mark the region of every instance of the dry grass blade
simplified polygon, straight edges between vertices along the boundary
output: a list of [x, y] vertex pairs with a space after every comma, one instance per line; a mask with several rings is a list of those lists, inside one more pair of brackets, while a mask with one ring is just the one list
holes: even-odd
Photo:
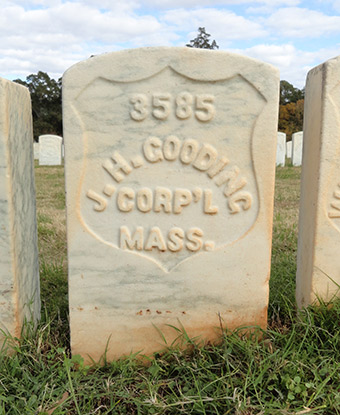
[[55, 410], [59, 408], [68, 398], [70, 393], [66, 392], [62, 395], [62, 398], [57, 402], [56, 403], [52, 408], [46, 411], [46, 414], [48, 415], [52, 415]]

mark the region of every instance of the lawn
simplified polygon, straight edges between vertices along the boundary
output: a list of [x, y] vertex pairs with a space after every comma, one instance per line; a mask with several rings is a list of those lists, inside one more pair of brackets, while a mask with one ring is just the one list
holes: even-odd
[[28, 325], [25, 336], [15, 345], [15, 353], [11, 357], [1, 354], [0, 391], [0, 414], [70, 415], [103, 414], [234, 414], [238, 415], [313, 414], [340, 414], [340, 304], [326, 305], [297, 312], [295, 304], [295, 286], [297, 229], [300, 177], [300, 168], [277, 168], [273, 238], [272, 271], [270, 285], [269, 326], [266, 332], [255, 331], [249, 336], [243, 336], [242, 332], [226, 333], [219, 346], [209, 345], [202, 349], [182, 331], [183, 340], [188, 346], [185, 351], [174, 349], [155, 355], [149, 365], [143, 365], [132, 356], [123, 360], [92, 367], [87, 367], [79, 356], [70, 356], [69, 346], [65, 204], [63, 186], [64, 176], [62, 167], [36, 167], [36, 179], [42, 306], [42, 318], [36, 330]]

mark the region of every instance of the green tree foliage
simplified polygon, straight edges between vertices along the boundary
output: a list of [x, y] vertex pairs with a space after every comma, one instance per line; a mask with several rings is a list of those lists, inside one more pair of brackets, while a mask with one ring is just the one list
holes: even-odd
[[291, 84], [288, 82], [284, 80], [283, 79], [280, 83], [280, 105], [284, 105], [289, 103], [296, 102], [299, 100], [304, 99], [304, 89], [300, 90], [301, 89], [296, 88]]
[[30, 91], [32, 103], [33, 127], [34, 138], [37, 142], [39, 136], [45, 134], [51, 134], [62, 135], [62, 120], [61, 97], [61, 77], [57, 81], [50, 78], [48, 74], [40, 71], [36, 74], [32, 74], [26, 77], [26, 82], [19, 79], [13, 81], [27, 87]]
[[191, 42], [185, 46], [190, 47], [197, 48], [210, 49], [220, 49], [215, 40], [212, 41], [209, 39], [211, 35], [207, 33], [206, 32], [205, 27], [199, 27], [198, 30], [198, 34], [196, 38], [192, 40], [189, 41]]

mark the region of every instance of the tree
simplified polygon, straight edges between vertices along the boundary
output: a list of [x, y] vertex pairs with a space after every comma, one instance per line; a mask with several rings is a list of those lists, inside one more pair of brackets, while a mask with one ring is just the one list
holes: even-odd
[[205, 28], [206, 27], [199, 27], [198, 30], [199, 33], [195, 39], [191, 40], [189, 44], [186, 44], [187, 47], [201, 48], [206, 49], [219, 49], [219, 47], [214, 39], [211, 44], [210, 41], [210, 34], [206, 33]]
[[40, 71], [36, 74], [32, 74], [26, 77], [26, 82], [19, 79], [13, 81], [25, 86], [29, 89], [31, 96], [32, 103], [33, 129], [34, 138], [37, 142], [39, 136], [45, 134], [51, 134], [62, 135], [62, 120], [61, 97], [61, 77], [57, 81], [50, 78], [48, 74]]
[[290, 102], [285, 105], [280, 105], [279, 116], [279, 120], [278, 129], [283, 132], [287, 133], [287, 137], [291, 137], [294, 132], [302, 131], [303, 127], [303, 116], [304, 100], [302, 99], [295, 102]]
[[287, 138], [290, 138], [293, 133], [298, 131], [302, 131], [303, 127], [303, 120], [304, 98], [304, 89], [300, 90], [288, 82], [283, 79], [280, 83], [280, 95], [279, 118], [278, 129], [283, 132], [287, 133]]
[[289, 103], [296, 102], [299, 100], [304, 99], [304, 89], [300, 90], [301, 89], [296, 88], [291, 84], [288, 82], [284, 80], [283, 79], [280, 83], [280, 105], [284, 105]]

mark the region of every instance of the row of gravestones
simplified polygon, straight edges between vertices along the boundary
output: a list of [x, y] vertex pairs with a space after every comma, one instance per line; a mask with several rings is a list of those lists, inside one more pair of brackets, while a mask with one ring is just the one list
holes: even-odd
[[293, 166], [301, 166], [302, 162], [303, 144], [303, 132], [302, 131], [292, 134], [292, 140], [288, 142], [286, 140], [286, 134], [278, 131], [277, 138], [276, 166], [285, 166], [286, 157], [291, 159]]
[[[257, 325], [266, 328], [270, 269], [276, 147], [279, 71], [267, 64], [234, 54], [184, 48], [146, 48], [117, 52], [95, 57], [71, 67], [63, 76], [63, 115], [64, 123], [70, 321], [72, 352], [97, 361], [105, 351], [108, 360], [133, 352], [151, 353], [164, 347], [162, 334], [170, 344], [179, 334], [171, 327], [182, 325], [189, 336], [212, 340], [218, 338], [221, 325], [230, 329], [243, 325]], [[340, 270], [337, 252], [340, 241], [340, 56], [311, 71], [307, 79], [297, 281], [297, 297], [299, 306], [309, 305], [318, 296], [327, 301], [337, 292]], [[24, 317], [36, 320], [40, 312], [39, 282], [30, 97], [27, 89], [17, 84], [0, 80], [0, 225], [0, 321], [1, 327], [18, 337]]]
[[46, 166], [54, 166], [62, 164], [62, 160], [64, 156], [64, 148], [63, 141], [62, 137], [55, 135], [50, 134], [48, 135], [41, 135], [39, 138], [39, 142], [34, 142], [33, 144], [34, 160], [39, 159], [39, 165]]

